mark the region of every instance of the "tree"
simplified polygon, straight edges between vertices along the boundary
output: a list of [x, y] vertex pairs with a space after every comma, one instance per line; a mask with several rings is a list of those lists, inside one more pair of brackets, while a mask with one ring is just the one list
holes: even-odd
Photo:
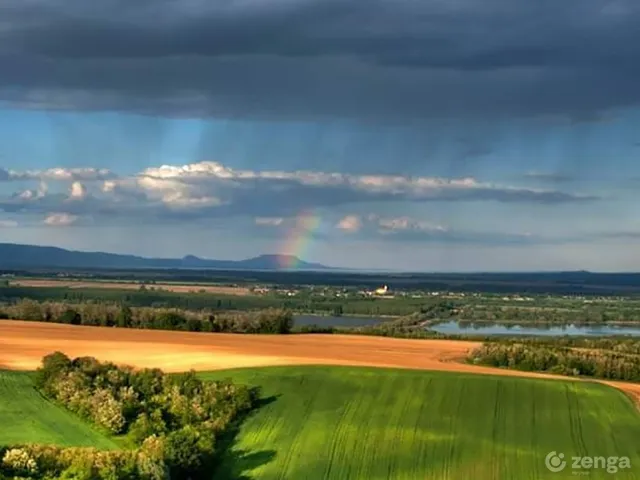
[[186, 328], [188, 331], [197, 332], [202, 331], [203, 322], [201, 320], [194, 318], [189, 318], [186, 323]]
[[165, 460], [169, 468], [170, 474], [170, 478], [198, 478], [203, 468], [206, 464], [206, 457], [211, 457], [214, 452], [214, 443], [213, 436], [209, 435], [203, 435], [195, 428], [191, 426], [187, 426], [172, 432], [166, 436], [165, 453]]
[[130, 328], [133, 324], [133, 314], [131, 308], [125, 305], [121, 307], [116, 317], [116, 326], [123, 328]]
[[113, 433], [117, 434], [122, 432], [125, 425], [125, 418], [123, 414], [123, 408], [122, 403], [115, 399], [110, 391], [106, 389], [98, 389], [93, 395], [91, 399], [92, 411], [91, 410], [92, 417], [97, 424], [103, 426]]
[[42, 361], [42, 366], [37, 370], [36, 379], [36, 385], [40, 388], [45, 388], [49, 381], [54, 378], [59, 376], [62, 373], [68, 371], [72, 366], [72, 360], [62, 352], [57, 351], [45, 356]]
[[100, 319], [100, 325], [103, 326], [112, 327], [116, 325], [116, 321], [112, 312], [108, 311], [106, 311], [102, 317]]
[[43, 317], [41, 305], [37, 302], [33, 300], [27, 299], [23, 299], [16, 304], [16, 308], [17, 318], [23, 319], [25, 320], [42, 321]]
[[153, 327], [159, 329], [175, 330], [186, 325], [186, 320], [184, 316], [176, 312], [171, 311], [161, 313], [155, 316], [153, 323]]
[[166, 424], [163, 419], [161, 410], [157, 409], [148, 414], [145, 412], [140, 413], [136, 419], [132, 424], [129, 431], [131, 438], [137, 443], [143, 443], [144, 440], [154, 435], [161, 435], [165, 434], [167, 429]]
[[82, 322], [82, 318], [80, 314], [76, 311], [72, 309], [67, 309], [62, 313], [58, 319], [59, 323], [75, 325], [80, 325]]

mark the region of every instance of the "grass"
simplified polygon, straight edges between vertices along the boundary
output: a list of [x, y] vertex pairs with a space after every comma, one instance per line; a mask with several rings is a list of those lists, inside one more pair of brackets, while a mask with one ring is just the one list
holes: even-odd
[[45, 399], [34, 389], [31, 374], [19, 372], [0, 371], [0, 444], [5, 446], [18, 444], [35, 443], [55, 444], [65, 446], [92, 446], [106, 449], [117, 448], [118, 444], [63, 408]]
[[216, 478], [373, 480], [378, 479], [507, 479], [574, 478], [570, 466], [560, 473], [549, 473], [543, 460], [550, 451], [563, 452], [567, 458], [578, 455], [630, 457], [632, 468], [613, 475], [601, 469], [589, 471], [589, 478], [640, 478], [640, 450], [636, 441], [640, 436], [640, 416], [630, 400], [617, 390], [596, 383], [526, 379], [450, 373], [339, 367], [306, 367], [244, 369], [206, 373], [202, 377], [212, 379], [230, 377], [235, 381], [262, 386], [264, 396], [273, 399], [246, 420]]
[[[629, 399], [619, 391], [596, 383], [543, 380], [451, 373], [366, 368], [305, 366], [240, 369], [200, 374], [207, 379], [231, 378], [236, 382], [262, 386], [263, 405], [250, 415], [229, 440], [230, 446], [220, 445], [225, 457], [214, 477], [229, 480], [254, 479], [333, 479], [337, 480], [418, 479], [458, 480], [464, 478], [513, 480], [575, 478], [569, 466], [561, 473], [551, 473], [544, 467], [544, 457], [551, 451], [563, 452], [567, 458], [577, 455], [630, 457], [632, 468], [612, 475], [601, 469], [589, 471], [588, 479], [613, 478], [640, 478], [640, 415]], [[33, 388], [30, 373], [0, 372], [0, 446], [30, 442], [117, 448], [120, 443], [103, 435], [72, 414], [41, 397]]]

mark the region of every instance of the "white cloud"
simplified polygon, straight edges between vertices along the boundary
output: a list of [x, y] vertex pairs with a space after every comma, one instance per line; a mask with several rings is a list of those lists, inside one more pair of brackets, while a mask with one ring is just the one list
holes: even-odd
[[388, 234], [408, 232], [439, 233], [445, 233], [449, 231], [448, 227], [421, 220], [415, 219], [407, 216], [389, 217], [384, 217], [373, 213], [363, 216], [351, 214], [345, 216], [336, 224], [336, 228], [343, 231], [353, 233], [363, 230], [369, 232], [375, 231], [382, 234]]
[[[240, 216], [251, 218], [294, 218], [302, 212], [323, 209], [337, 213], [352, 205], [383, 202], [448, 202], [459, 201], [550, 204], [595, 200], [596, 197], [555, 190], [527, 188], [483, 182], [471, 177], [452, 178], [387, 175], [359, 175], [320, 171], [236, 170], [215, 162], [201, 162], [179, 166], [166, 165], [146, 169], [135, 175], [119, 176], [105, 169], [86, 168], [66, 169], [62, 168], [23, 172], [9, 171], [4, 177], [27, 179], [41, 182], [37, 190], [28, 190], [0, 200], [0, 210], [40, 214], [64, 213], [97, 218], [107, 216], [117, 221], [140, 222], [163, 222], [167, 220], [189, 222], [200, 219]], [[405, 218], [379, 219], [379, 228], [392, 232], [400, 230], [424, 230], [439, 227], [412, 222]], [[48, 192], [47, 184], [43, 181], [68, 183], [69, 196]], [[359, 230], [355, 217], [342, 222], [341, 230]], [[86, 183], [101, 181], [99, 188], [93, 188]], [[84, 199], [84, 202], [69, 202], [68, 199]]]
[[58, 167], [44, 170], [32, 170], [22, 171], [8, 170], [5, 174], [0, 176], [0, 180], [42, 180], [65, 181], [92, 181], [103, 180], [116, 177], [109, 169], [100, 169], [88, 167], [84, 168], [66, 168]]
[[39, 186], [37, 190], [37, 194], [36, 196], [37, 198], [41, 198], [45, 197], [48, 191], [48, 186], [44, 181], [40, 181]]
[[422, 243], [426, 242], [445, 243], [449, 244], [456, 243], [494, 245], [526, 244], [558, 242], [559, 239], [544, 238], [533, 235], [529, 232], [521, 234], [515, 233], [476, 231], [465, 229], [454, 229], [448, 226], [407, 216], [382, 216], [372, 213], [367, 215], [350, 214], [343, 217], [335, 226], [337, 231], [351, 235], [355, 235], [359, 239], [370, 239], [405, 241]]
[[81, 199], [85, 198], [87, 194], [87, 190], [85, 186], [80, 182], [78, 181], [74, 181], [71, 186], [70, 189], [70, 198], [77, 199]]
[[352, 175], [334, 172], [304, 171], [287, 172], [283, 171], [266, 171], [234, 170], [216, 162], [205, 161], [181, 166], [164, 165], [157, 168], [149, 168], [141, 172], [139, 176], [139, 182], [142, 187], [151, 189], [166, 188], [175, 188], [180, 183], [185, 184], [202, 184], [203, 180], [218, 180], [237, 181], [236, 186], [247, 180], [256, 180], [285, 181], [301, 185], [323, 187], [344, 187], [362, 191], [413, 194], [418, 195], [428, 193], [429, 190], [444, 189], [500, 188], [487, 184], [483, 184], [472, 178], [447, 179], [436, 177], [411, 177], [388, 175]]
[[78, 220], [78, 216], [65, 213], [52, 213], [45, 218], [44, 223], [50, 226], [68, 226], [74, 224]]
[[18, 194], [18, 197], [24, 200], [29, 200], [33, 198], [35, 198], [36, 195], [33, 190], [25, 190]]
[[213, 177], [226, 178], [233, 178], [236, 174], [232, 169], [228, 168], [217, 162], [199, 162], [201, 163], [190, 164], [179, 166], [165, 165], [149, 168], [141, 172], [141, 176], [145, 176], [162, 179], [179, 178]]
[[281, 226], [284, 222], [285, 219], [281, 217], [256, 217], [254, 220], [256, 225], [263, 226]]
[[369, 220], [376, 223], [382, 233], [390, 233], [407, 231], [426, 232], [446, 232], [450, 229], [448, 227], [424, 221], [414, 219], [406, 216], [394, 217], [379, 217], [376, 215], [370, 215]]
[[336, 227], [341, 230], [348, 232], [356, 232], [362, 228], [362, 221], [359, 216], [355, 215], [347, 215], [340, 220], [337, 224]]
[[[288, 192], [297, 195], [298, 202], [313, 197], [315, 203], [335, 204], [377, 200], [401, 200], [418, 201], [441, 200], [492, 200], [510, 202], [544, 202], [555, 203], [593, 199], [592, 197], [553, 190], [514, 187], [482, 182], [470, 177], [454, 178], [428, 177], [413, 177], [393, 175], [353, 175], [334, 172], [304, 171], [268, 171], [234, 170], [216, 162], [200, 162], [181, 166], [164, 166], [146, 169], [137, 176], [137, 187], [151, 196], [178, 192], [182, 195], [218, 196], [223, 193], [231, 197], [250, 193], [258, 195], [268, 193], [280, 196]], [[132, 188], [129, 179], [123, 179], [104, 185], [105, 189], [113, 190], [118, 183]], [[327, 198], [321, 199], [319, 193], [322, 189], [327, 192]]]
[[48, 191], [47, 183], [41, 181], [37, 189], [33, 190], [25, 190], [15, 195], [19, 198], [26, 201], [40, 199], [45, 197]]

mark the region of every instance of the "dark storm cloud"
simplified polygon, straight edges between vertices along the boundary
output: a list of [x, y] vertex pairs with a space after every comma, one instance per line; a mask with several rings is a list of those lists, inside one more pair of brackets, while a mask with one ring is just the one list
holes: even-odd
[[131, 110], [143, 113], [200, 116], [211, 115], [297, 118], [336, 116], [395, 120], [444, 116], [561, 114], [577, 119], [598, 117], [600, 111], [639, 103], [640, 8], [635, 1], [573, 0], [491, 0], [479, 3], [471, 0], [442, 1], [322, 0], [221, 1], [217, 2], [159, 0], [83, 2], [75, 0], [5, 0], [0, 21], [0, 97], [7, 101], [30, 107]]

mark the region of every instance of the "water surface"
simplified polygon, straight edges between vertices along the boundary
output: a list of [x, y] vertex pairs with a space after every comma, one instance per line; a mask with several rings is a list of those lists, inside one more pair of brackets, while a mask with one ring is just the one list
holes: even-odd
[[572, 324], [552, 327], [528, 325], [478, 324], [460, 323], [457, 321], [450, 321], [430, 327], [431, 330], [441, 333], [448, 334], [489, 335], [526, 335], [549, 336], [606, 336], [621, 335], [640, 336], [640, 326], [636, 327], [624, 327], [605, 325], [576, 325]]

